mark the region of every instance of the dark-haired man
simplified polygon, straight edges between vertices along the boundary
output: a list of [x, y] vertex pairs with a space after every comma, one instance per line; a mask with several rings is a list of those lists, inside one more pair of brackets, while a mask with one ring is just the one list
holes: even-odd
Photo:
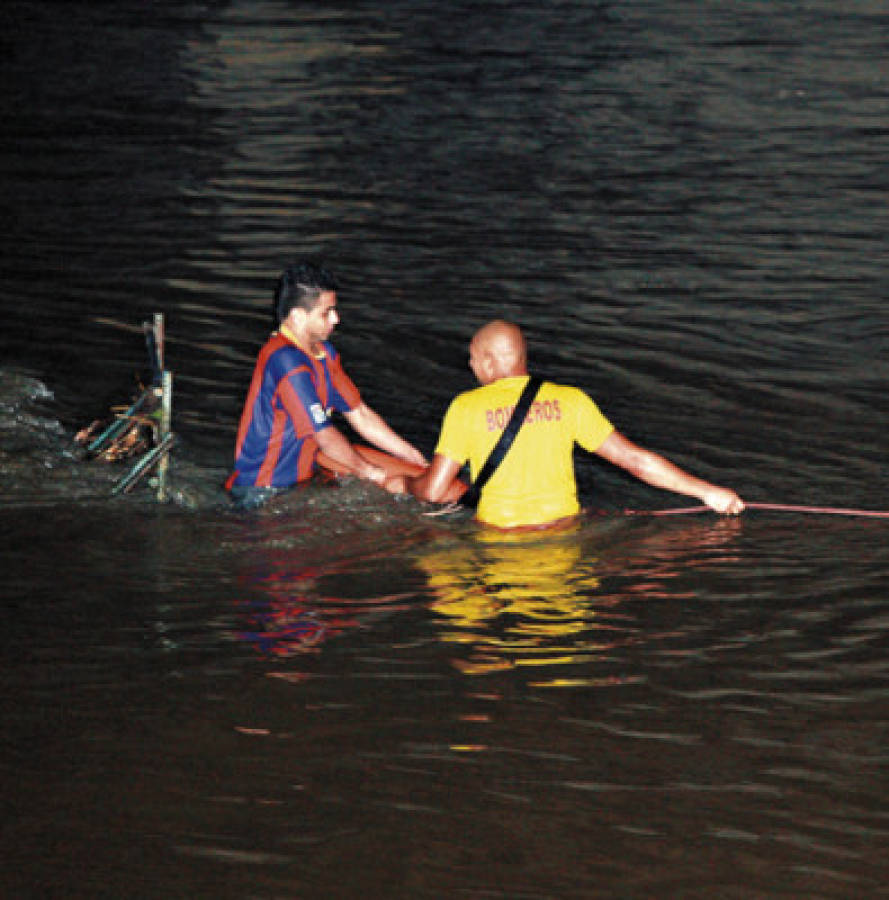
[[[744, 503], [733, 490], [706, 482], [686, 472], [659, 455], [629, 441], [612, 426], [589, 397], [578, 388], [544, 382], [507, 454], [482, 490], [476, 517], [487, 524], [505, 528], [549, 526], [576, 516], [579, 511], [572, 453], [575, 442], [651, 485], [697, 498], [719, 513], [736, 514], [744, 510]], [[425, 473], [406, 482], [409, 490], [422, 499], [440, 501], [463, 465], [468, 460], [474, 480], [499, 439], [528, 380], [525, 339], [517, 325], [499, 320], [488, 323], [475, 334], [470, 345], [470, 366], [481, 386], [455, 397], [446, 414], [432, 464]]]
[[340, 412], [359, 435], [384, 451], [412, 463], [426, 465], [423, 455], [389, 427], [380, 415], [364, 403], [355, 385], [342, 369], [339, 356], [327, 339], [339, 321], [337, 306], [337, 283], [329, 271], [311, 263], [290, 264], [279, 279], [275, 294], [275, 312], [279, 326], [259, 353], [237, 434], [234, 472], [225, 484], [235, 500], [246, 506], [256, 505], [273, 494], [311, 477], [316, 467], [316, 457], [320, 448], [331, 459], [360, 477], [386, 486], [386, 473], [358, 455], [344, 435], [330, 422], [331, 411]]

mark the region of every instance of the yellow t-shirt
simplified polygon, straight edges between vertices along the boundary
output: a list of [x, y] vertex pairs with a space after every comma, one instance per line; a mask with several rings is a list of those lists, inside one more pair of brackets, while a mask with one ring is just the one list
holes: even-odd
[[[594, 453], [614, 429], [592, 400], [580, 389], [544, 381], [511, 448], [484, 488], [477, 509], [477, 519], [499, 527], [514, 527], [547, 523], [579, 512], [572, 454], [574, 442]], [[504, 429], [528, 379], [527, 374], [502, 379], [459, 395], [453, 400], [445, 416], [436, 452], [461, 465], [468, 460], [473, 481]]]

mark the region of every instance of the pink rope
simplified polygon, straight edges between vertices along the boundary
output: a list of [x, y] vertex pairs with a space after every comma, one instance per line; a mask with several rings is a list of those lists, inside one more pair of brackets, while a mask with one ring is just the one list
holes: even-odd
[[[745, 509], [750, 510], [760, 510], [859, 517], [882, 518], [889, 518], [889, 511], [828, 507], [794, 505], [767, 503], [745, 503]], [[686, 507], [658, 510], [625, 510], [625, 515], [668, 516], [672, 515], [693, 514], [713, 511], [707, 506]]]

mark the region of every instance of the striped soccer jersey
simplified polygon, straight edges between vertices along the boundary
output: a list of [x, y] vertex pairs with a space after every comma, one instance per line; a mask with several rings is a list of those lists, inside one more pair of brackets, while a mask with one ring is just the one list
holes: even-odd
[[343, 370], [337, 353], [329, 342], [323, 342], [323, 353], [319, 359], [305, 351], [279, 332], [275, 332], [260, 351], [240, 422], [235, 448], [235, 469], [226, 486], [286, 487], [309, 478], [314, 470], [318, 445], [315, 435], [330, 424], [330, 415], [333, 410], [345, 413], [361, 404], [360, 392]]

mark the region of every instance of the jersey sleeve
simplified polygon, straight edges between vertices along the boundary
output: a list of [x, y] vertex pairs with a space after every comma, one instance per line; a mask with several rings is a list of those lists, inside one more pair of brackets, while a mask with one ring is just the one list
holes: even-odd
[[582, 390], [576, 389], [576, 400], [575, 439], [579, 445], [589, 452], [597, 451], [614, 430], [614, 426], [610, 422], [602, 413], [592, 399]]
[[468, 431], [463, 425], [464, 417], [460, 395], [450, 403], [445, 414], [438, 442], [434, 452], [462, 465], [466, 462], [470, 455], [468, 441]]

